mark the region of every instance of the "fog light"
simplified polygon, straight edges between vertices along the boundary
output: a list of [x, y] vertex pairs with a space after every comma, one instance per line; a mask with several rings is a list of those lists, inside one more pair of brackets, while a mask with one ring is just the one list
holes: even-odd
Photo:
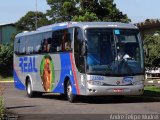
[[93, 90], [93, 92], [96, 92], [96, 90]]
[[89, 89], [89, 92], [92, 92], [92, 89]]

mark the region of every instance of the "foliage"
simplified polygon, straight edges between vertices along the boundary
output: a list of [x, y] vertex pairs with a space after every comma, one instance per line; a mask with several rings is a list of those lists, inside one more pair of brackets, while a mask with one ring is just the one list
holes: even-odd
[[23, 30], [30, 31], [35, 30], [36, 28], [36, 13], [37, 15], [37, 26], [39, 27], [50, 24], [49, 20], [45, 17], [47, 16], [41, 12], [37, 12], [29, 11], [26, 15], [21, 18], [17, 23], [16, 21], [16, 26], [19, 31], [25, 31]]
[[3, 99], [0, 95], [0, 120], [2, 119], [4, 112], [4, 104]]
[[98, 16], [97, 18], [96, 14], [87, 12], [83, 15], [85, 16], [79, 15], [80, 16], [75, 16], [73, 19], [73, 21], [80, 21], [82, 22], [87, 21], [91, 21], [89, 22], [94, 21], [98, 21]]
[[14, 43], [15, 36], [21, 31], [17, 31], [14, 33], [12, 33], [10, 40], [11, 38], [11, 43]]
[[0, 120], [2, 119], [4, 112], [4, 101], [2, 95], [3, 95], [4, 87], [3, 86], [5, 85], [0, 84]]
[[51, 9], [47, 11], [47, 14], [51, 19], [54, 24], [54, 22], [73, 21], [111, 21], [116, 22], [114, 21], [124, 22], [128, 22], [131, 20], [129, 19], [128, 19], [127, 15], [122, 13], [119, 9], [116, 8], [116, 5], [113, 0], [47, 0], [48, 5], [52, 8]]
[[13, 66], [13, 45], [0, 45], [0, 66], [1, 70], [0, 68], [0, 74], [3, 76], [8, 76], [12, 74]]
[[160, 35], [149, 35], [145, 37], [144, 42], [144, 46], [146, 50], [147, 48], [148, 54], [148, 55], [145, 60], [146, 67], [153, 69], [152, 68], [160, 67]]

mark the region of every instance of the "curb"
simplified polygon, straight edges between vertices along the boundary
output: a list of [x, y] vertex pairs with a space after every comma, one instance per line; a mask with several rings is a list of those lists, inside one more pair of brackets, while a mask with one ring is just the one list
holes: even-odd
[[13, 83], [15, 81], [0, 81], [0, 83]]

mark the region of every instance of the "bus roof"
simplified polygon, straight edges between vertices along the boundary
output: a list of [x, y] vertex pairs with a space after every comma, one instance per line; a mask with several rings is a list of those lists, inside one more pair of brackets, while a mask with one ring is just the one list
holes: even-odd
[[58, 23], [46, 26], [41, 27], [36, 30], [37, 31], [25, 32], [27, 31], [17, 34], [16, 37], [20, 37], [22, 36], [34, 34], [39, 33], [50, 31], [60, 30], [63, 29], [73, 27], [87, 28], [90, 27], [101, 27], [105, 28], [103, 27], [110, 28], [117, 28], [132, 29], [138, 29], [135, 25], [127, 23], [113, 22], [65, 22], [61, 23]]

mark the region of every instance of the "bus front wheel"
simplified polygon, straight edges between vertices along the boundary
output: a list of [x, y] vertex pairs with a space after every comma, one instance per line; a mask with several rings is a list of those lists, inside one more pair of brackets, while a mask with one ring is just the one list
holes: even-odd
[[72, 103], [76, 101], [77, 96], [72, 93], [72, 86], [69, 80], [67, 83], [67, 91], [66, 91], [67, 93], [67, 97], [68, 101]]

